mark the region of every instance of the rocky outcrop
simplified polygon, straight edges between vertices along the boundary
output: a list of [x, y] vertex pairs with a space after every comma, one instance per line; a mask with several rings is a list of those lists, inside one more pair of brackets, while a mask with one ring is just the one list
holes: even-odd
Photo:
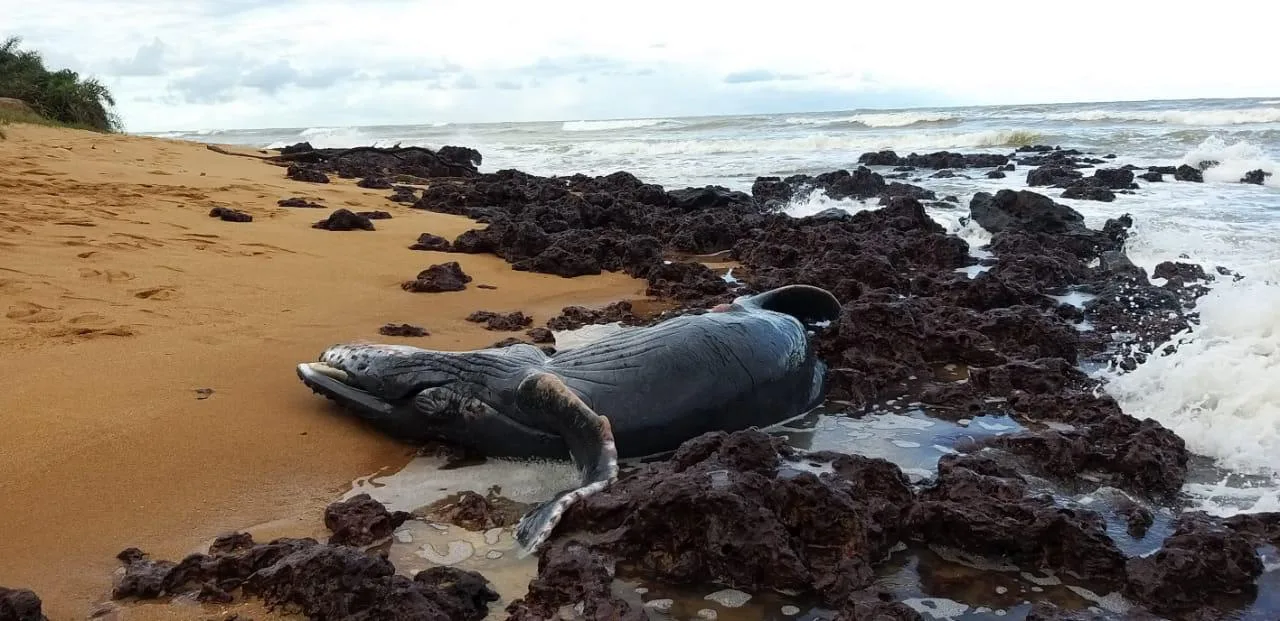
[[298, 539], [283, 538], [260, 544], [246, 533], [233, 533], [219, 537], [205, 554], [192, 554], [177, 562], [153, 559], [137, 548], [126, 549], [117, 556], [125, 567], [112, 592], [113, 600], [153, 600], [180, 597], [211, 603], [232, 603], [239, 597], [257, 598], [270, 607], [286, 607], [312, 620], [353, 619], [418, 619], [426, 621], [479, 621], [487, 616], [489, 604], [499, 598], [480, 574], [448, 567], [432, 567], [409, 578], [397, 574], [385, 554], [365, 552], [362, 546], [389, 533], [399, 516], [363, 495], [344, 503], [335, 503], [326, 510], [326, 524], [338, 528], [328, 544], [308, 538]]
[[415, 279], [402, 283], [402, 288], [407, 291], [421, 293], [434, 293], [465, 290], [466, 284], [472, 282], [472, 277], [463, 272], [458, 262], [448, 262], [448, 263], [432, 265], [418, 274]]

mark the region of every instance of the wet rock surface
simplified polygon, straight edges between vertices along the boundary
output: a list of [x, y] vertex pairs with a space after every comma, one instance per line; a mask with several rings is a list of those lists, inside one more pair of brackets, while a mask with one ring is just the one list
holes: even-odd
[[1256, 540], [1202, 513], [1188, 513], [1179, 518], [1173, 534], [1165, 540], [1160, 550], [1149, 556], [1133, 558], [1128, 561], [1128, 595], [1158, 614], [1183, 614], [1207, 609], [1230, 610], [1250, 601], [1256, 596], [1256, 580], [1263, 572], [1263, 563], [1256, 553]]
[[393, 532], [411, 516], [406, 512], [398, 511], [390, 512], [380, 503], [374, 500], [367, 494], [359, 494], [347, 500], [329, 505], [324, 512], [324, 525], [333, 533], [328, 543], [355, 546], [367, 546], [387, 539]]
[[796, 471], [779, 477], [793, 451], [777, 438], [754, 430], [731, 433], [708, 433], [684, 444], [668, 461], [642, 465], [605, 490], [573, 506], [566, 514], [563, 531], [595, 534], [593, 547], [621, 558], [664, 583], [679, 584], [715, 583], [750, 592], [768, 589], [816, 593], [829, 603], [837, 604], [872, 582], [872, 566], [898, 541], [915, 497], [905, 476], [890, 461], [845, 455], [808, 455], [807, 460], [830, 463], [833, 472], [820, 475]]
[[471, 531], [481, 531], [515, 525], [527, 507], [504, 498], [492, 491], [487, 497], [472, 491], [464, 491], [434, 503], [426, 509], [426, 515], [432, 520], [455, 525]]
[[922, 155], [913, 153], [903, 157], [891, 150], [877, 152], [865, 153], [858, 158], [858, 163], [870, 166], [892, 166], [933, 169], [991, 168], [1005, 165], [1010, 160], [1008, 156], [996, 154], [966, 154], [941, 151]]
[[[539, 557], [537, 577], [530, 582], [527, 593], [507, 607], [508, 621], [540, 621], [556, 618], [631, 621], [644, 621], [648, 618], [641, 609], [612, 594], [613, 560], [576, 541], [558, 541], [546, 549]], [[566, 610], [568, 616], [561, 616], [561, 610]]]
[[42, 600], [33, 591], [25, 589], [15, 589], [0, 587], [0, 621], [48, 621], [42, 611], [43, 605]]
[[[843, 315], [829, 326], [815, 328], [818, 353], [828, 364], [829, 397], [854, 410], [906, 395], [958, 418], [1001, 412], [1029, 425], [1023, 431], [957, 447], [962, 454], [945, 458], [936, 477], [915, 491], [896, 467], [853, 456], [819, 456], [832, 470], [823, 474], [783, 474], [788, 448], [743, 434], [710, 434], [687, 442], [673, 457], [629, 471], [614, 486], [573, 506], [544, 557], [543, 579], [587, 571], [608, 573], [616, 560], [662, 583], [723, 585], [748, 591], [779, 589], [813, 593], [837, 611], [864, 593], [852, 617], [916, 618], [913, 611], [864, 595], [877, 565], [896, 544], [943, 546], [990, 559], [1014, 559], [1020, 568], [1072, 574], [1098, 592], [1132, 589], [1135, 567], [1112, 539], [1103, 514], [1058, 503], [1028, 482], [1031, 475], [1072, 487], [1115, 486], [1140, 500], [1120, 511], [1121, 527], [1141, 539], [1155, 521], [1144, 503], [1168, 503], [1186, 481], [1189, 457], [1183, 440], [1157, 423], [1128, 417], [1077, 365], [1119, 356], [1122, 364], [1137, 364], [1168, 336], [1192, 324], [1188, 309], [1213, 280], [1173, 263], [1150, 277], [1166, 280], [1159, 287], [1124, 255], [1132, 218], [1120, 215], [1091, 230], [1078, 212], [1037, 191], [978, 192], [969, 202], [970, 218], [993, 235], [980, 271], [968, 245], [928, 217], [921, 201], [937, 200], [932, 190], [888, 180], [865, 166], [958, 170], [979, 167], [1001, 173], [1017, 168], [1008, 156], [993, 159], [867, 154], [854, 170], [756, 179], [750, 195], [713, 187], [669, 191], [626, 174], [545, 178], [509, 170], [434, 185], [414, 207], [471, 217], [486, 225], [454, 239], [451, 251], [496, 254], [519, 268], [567, 276], [618, 270], [648, 280], [650, 293], [681, 305], [675, 312], [697, 312], [743, 294], [797, 282], [825, 287], [843, 301]], [[1108, 161], [1068, 149], [1033, 147], [1014, 154], [1034, 182], [1085, 198], [1120, 200], [1137, 187], [1134, 167], [1086, 169]], [[599, 309], [569, 307], [545, 323], [548, 332], [604, 323], [643, 325], [655, 320], [622, 301]], [[784, 204], [818, 191], [830, 197], [868, 201], [876, 206], [858, 213], [830, 210], [799, 219], [775, 212]], [[616, 612], [619, 601], [600, 589], [538, 601], [542, 613], [572, 604]], [[685, 256], [713, 253], [738, 263], [736, 286]], [[963, 369], [968, 382], [958, 383], [937, 370], [947, 366]]]
[[463, 272], [459, 263], [455, 262], [449, 262], [442, 264], [435, 264], [420, 272], [413, 280], [402, 283], [402, 287], [405, 291], [424, 293], [433, 293], [465, 290], [467, 283], [472, 282], [472, 277]]
[[389, 512], [374, 500], [354, 499], [345, 503], [336, 503], [326, 510], [326, 524], [332, 519], [342, 532], [335, 531], [329, 544], [306, 538], [283, 538], [259, 544], [244, 532], [221, 536], [207, 554], [192, 554], [178, 562], [152, 559], [136, 548], [125, 549], [118, 556], [125, 570], [114, 587], [113, 600], [152, 600], [187, 596], [206, 603], [232, 603], [240, 597], [260, 598], [267, 606], [316, 620], [358, 619], [369, 620], [415, 619], [437, 621], [478, 621], [488, 615], [488, 606], [499, 598], [479, 573], [447, 567], [433, 567], [408, 578], [397, 573], [384, 554], [333, 541], [363, 541], [395, 520], [396, 512]]

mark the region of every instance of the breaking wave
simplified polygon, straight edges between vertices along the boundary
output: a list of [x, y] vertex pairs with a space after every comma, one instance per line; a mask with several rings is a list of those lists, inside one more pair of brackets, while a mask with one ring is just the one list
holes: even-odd
[[1159, 123], [1177, 125], [1200, 126], [1214, 126], [1250, 124], [1280, 123], [1280, 107], [1257, 107], [1253, 108], [1206, 110], [1126, 110], [1104, 109], [1081, 110], [1066, 112], [1047, 112], [1034, 116], [1047, 120], [1096, 122], [1101, 121]]
[[803, 137], [777, 138], [683, 140], [636, 140], [582, 144], [581, 148], [612, 156], [639, 155], [649, 156], [660, 155], [749, 153], [805, 153], [823, 151], [865, 151], [887, 149], [903, 151], [915, 151], [966, 148], [996, 148], [1033, 144], [1042, 138], [1037, 132], [1001, 130], [990, 130], [978, 132], [958, 133], [911, 133], [886, 138], [843, 134], [815, 134]]
[[814, 125], [857, 124], [871, 128], [878, 128], [903, 127], [934, 124], [957, 120], [959, 118], [955, 114], [943, 112], [911, 111], [907, 112], [873, 113], [858, 114], [835, 118], [793, 117], [785, 119], [786, 124], [799, 125]]
[[567, 132], [584, 132], [613, 131], [629, 129], [636, 129], [672, 125], [678, 126], [684, 124], [670, 119], [623, 119], [619, 120], [591, 120], [567, 121], [562, 124], [561, 130]]
[[1233, 183], [1239, 182], [1246, 173], [1257, 170], [1272, 174], [1264, 179], [1264, 184], [1273, 187], [1280, 187], [1280, 165], [1274, 160], [1259, 146], [1246, 141], [1239, 141], [1228, 144], [1226, 140], [1213, 135], [1183, 156], [1181, 163], [1197, 167], [1203, 162], [1218, 162], [1203, 171], [1205, 181], [1212, 181]]

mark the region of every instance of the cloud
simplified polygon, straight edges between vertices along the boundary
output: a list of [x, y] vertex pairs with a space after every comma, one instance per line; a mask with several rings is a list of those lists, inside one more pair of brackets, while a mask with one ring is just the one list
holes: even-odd
[[166, 71], [165, 58], [166, 46], [160, 39], [155, 38], [150, 42], [139, 47], [132, 58], [126, 59], [114, 59], [109, 62], [111, 73], [117, 76], [154, 76], [161, 75]]
[[[969, 3], [920, 0], [908, 13], [892, 3], [833, 3], [823, 0], [794, 0], [776, 11], [726, 10], [721, 4], [666, 0], [601, 4], [584, 0], [556, 0], [546, 3], [494, 0], [480, 8], [463, 0], [393, 0], [281, 2], [274, 0], [196, 0], [162, 4], [147, 0], [51, 0], [7, 6], [0, 35], [16, 34], [53, 64], [100, 77], [114, 92], [125, 124], [132, 131], [179, 129], [573, 119], [663, 115], [793, 112], [873, 106], [915, 106], [1269, 95], [1280, 93], [1280, 76], [1257, 63], [1271, 56], [1269, 27], [1280, 8], [1245, 0], [1219, 0], [1212, 10], [1152, 12], [1139, 3], [1078, 0], [1068, 9], [1035, 5], [1012, 12], [975, 10]], [[1107, 38], [1091, 39], [1080, 33], [1097, 33], [1101, 14]]]
[[730, 84], [800, 80], [804, 79], [804, 76], [796, 74], [785, 74], [763, 69], [756, 69], [744, 71], [734, 72], [727, 75], [723, 78], [724, 82]]

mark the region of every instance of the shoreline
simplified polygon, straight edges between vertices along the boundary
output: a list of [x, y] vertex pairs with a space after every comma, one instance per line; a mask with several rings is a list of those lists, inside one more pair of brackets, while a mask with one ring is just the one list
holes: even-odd
[[[201, 270], [200, 293], [169, 285], [126, 291], [137, 300], [184, 303], [197, 319], [184, 321], [136, 302], [60, 294], [60, 308], [26, 300], [10, 309], [7, 319], [56, 326], [7, 332], [3, 342], [22, 346], [22, 335], [95, 340], [89, 354], [62, 366], [38, 348], [27, 357], [30, 367], [62, 370], [62, 384], [87, 376], [86, 391], [128, 403], [130, 387], [94, 375], [114, 364], [148, 380], [146, 387], [169, 386], [193, 369], [224, 371], [240, 380], [225, 391], [210, 383], [198, 389], [189, 415], [224, 395], [225, 410], [210, 418], [189, 417], [184, 428], [160, 411], [179, 403], [172, 394], [134, 398], [139, 428], [195, 455], [195, 462], [175, 469], [184, 480], [244, 476], [232, 484], [250, 488], [258, 477], [272, 482], [251, 491], [266, 502], [306, 503], [305, 492], [319, 486], [308, 479], [297, 487], [297, 464], [322, 464], [326, 474], [355, 464], [351, 452], [327, 462], [323, 451], [344, 450], [366, 441], [384, 462], [408, 460], [389, 443], [325, 423], [305, 440], [295, 437], [298, 401], [278, 394], [285, 367], [335, 340], [382, 339], [348, 322], [376, 316], [374, 324], [406, 322], [407, 299], [422, 298], [443, 321], [428, 324], [432, 337], [404, 341], [441, 349], [485, 346], [510, 333], [488, 332], [462, 322], [471, 311], [523, 311], [540, 324], [566, 304], [598, 305], [650, 295], [698, 308], [733, 297], [734, 291], [701, 260], [716, 260], [718, 269], [741, 267], [750, 286], [760, 289], [808, 280], [832, 291], [846, 306], [841, 318], [814, 333], [815, 348], [830, 367], [828, 401], [844, 409], [819, 422], [845, 427], [876, 412], [864, 410], [908, 400], [926, 416], [953, 423], [955, 444], [908, 440], [873, 432], [904, 450], [930, 444], [944, 456], [919, 454], [924, 469], [912, 469], [841, 444], [811, 457], [831, 472], [777, 479], [769, 485], [795, 505], [771, 517], [777, 507], [759, 506], [767, 538], [790, 534], [764, 545], [796, 561], [776, 575], [752, 566], [760, 557], [729, 558], [742, 552], [735, 538], [705, 543], [697, 533], [727, 536], [717, 520], [736, 521], [711, 499], [701, 499], [711, 529], [666, 521], [662, 495], [684, 486], [697, 495], [703, 474], [727, 471], [733, 502], [759, 503], [758, 492], [736, 488], [739, 474], [768, 472], [791, 459], [787, 449], [751, 430], [689, 439], [696, 464], [655, 462], [570, 511], [568, 531], [540, 559], [561, 569], [545, 571], [531, 584], [576, 572], [602, 590], [614, 564], [642, 559], [660, 582], [665, 570], [681, 581], [691, 569], [708, 580], [752, 591], [813, 582], [822, 602], [832, 607], [887, 606], [901, 613], [930, 592], [875, 592], [864, 573], [899, 550], [942, 545], [980, 556], [1012, 557], [1019, 568], [1074, 575], [1082, 589], [1101, 587], [1106, 600], [1086, 597], [1107, 609], [1113, 604], [1162, 607], [1208, 605], [1214, 594], [1192, 590], [1184, 602], [1168, 602], [1157, 591], [1181, 588], [1188, 577], [1169, 570], [1177, 555], [1213, 550], [1216, 528], [1241, 557], [1243, 572], [1215, 577], [1234, 588], [1253, 580], [1250, 566], [1262, 553], [1243, 548], [1265, 540], [1268, 515], [1225, 521], [1188, 514], [1165, 516], [1189, 478], [1189, 455], [1183, 439], [1153, 420], [1138, 421], [1105, 393], [1091, 393], [1080, 364], [1109, 360], [1129, 369], [1158, 354], [1152, 348], [1195, 322], [1186, 314], [1216, 281], [1201, 265], [1165, 261], [1151, 275], [1167, 282], [1156, 285], [1124, 255], [1132, 220], [1127, 214], [1090, 230], [1076, 212], [1033, 186], [1105, 202], [1142, 187], [1133, 182], [1138, 167], [1109, 168], [1105, 159], [1052, 147], [1029, 147], [1009, 156], [937, 153], [903, 158], [890, 151], [863, 154], [858, 163], [896, 172], [882, 175], [862, 166], [802, 179], [758, 177], [749, 194], [711, 187], [665, 190], [624, 174], [551, 180], [509, 171], [430, 183], [417, 207], [426, 212], [448, 254], [418, 253], [434, 264], [457, 261], [475, 281], [461, 294], [408, 295], [394, 285], [415, 273], [370, 233], [298, 232], [296, 211], [252, 213], [254, 222], [217, 224], [250, 230], [259, 222], [271, 222], [262, 241], [238, 241], [189, 232], [172, 239], [147, 238], [128, 225], [110, 234], [131, 240], [108, 250], [183, 257]], [[993, 235], [985, 256], [930, 217], [926, 207], [948, 211], [961, 201], [909, 183], [886, 183], [886, 179], [923, 180], [917, 169], [992, 169], [987, 176], [1025, 170], [1030, 189], [975, 193], [967, 208], [974, 223]], [[853, 213], [829, 209], [805, 218], [779, 217], [771, 206], [804, 197], [816, 187], [832, 198], [880, 199], [880, 207]], [[350, 169], [371, 170], [385, 153], [361, 154], [332, 162], [317, 152], [306, 166], [289, 166], [289, 177], [316, 178], [324, 171], [363, 178], [360, 187], [392, 184]], [[126, 454], [113, 465], [144, 473], [137, 506], [165, 502], [165, 475], [147, 455]], [[242, 177], [246, 183], [213, 187], [214, 199], [183, 186], [188, 198], [231, 210], [250, 203], [242, 193], [281, 189]], [[516, 619], [573, 603], [545, 589], [545, 583], [508, 609]], [[81, 279], [127, 282], [143, 278], [146, 265], [124, 263], [78, 271]], [[285, 535], [292, 529], [323, 538], [313, 515], [259, 522], [262, 537]], [[409, 166], [423, 166], [423, 177], [437, 177], [470, 148], [449, 147]], [[254, 265], [252, 277], [229, 276], [186, 254], [194, 252]], [[1144, 172], [1143, 181], [1200, 182], [1201, 171], [1187, 166]], [[591, 562], [575, 550], [575, 536], [613, 528], [622, 539], [585, 545], [600, 556]], [[857, 546], [858, 572], [837, 568], [821, 549]], [[153, 357], [133, 368], [116, 361], [125, 356], [113, 342], [130, 339]], [[395, 213], [391, 220], [375, 220], [378, 231], [412, 236], [401, 217], [408, 207], [379, 205]], [[588, 595], [588, 606], [615, 606], [623, 612], [634, 606], [600, 591]], [[349, 198], [340, 182], [320, 185], [355, 210], [369, 207], [361, 198]], [[846, 511], [839, 532], [824, 534], [816, 515]], [[114, 314], [74, 314], [82, 301], [106, 303]], [[618, 503], [628, 504], [645, 516], [618, 526]], [[139, 545], [158, 558], [180, 558], [161, 542]], [[1130, 332], [1131, 351], [1121, 352], [1106, 336]], [[73, 411], [75, 398], [47, 399], [50, 410]], [[328, 239], [350, 239], [351, 253], [340, 258]], [[522, 291], [543, 294], [518, 306], [503, 306]], [[28, 435], [46, 441], [64, 430], [54, 425]], [[107, 427], [85, 414], [78, 430], [96, 431]], [[51, 225], [93, 229], [98, 223], [69, 219]], [[693, 566], [665, 567], [670, 553], [696, 562]], [[981, 438], [959, 431], [974, 423], [993, 433]], [[1047, 483], [1055, 496], [1048, 504], [1032, 490]], [[225, 464], [227, 443], [234, 459], [246, 454], [257, 462]], [[167, 211], [158, 223], [191, 230]], [[225, 418], [258, 425], [228, 432]], [[1134, 557], [1135, 549], [1164, 546], [1155, 556]], [[166, 349], [153, 329], [163, 329], [177, 347]], [[738, 567], [726, 583], [712, 567]], [[1093, 505], [1102, 488], [1113, 488], [1118, 495]], [[176, 252], [156, 250], [178, 241], [193, 243]], [[416, 287], [428, 290], [440, 284], [420, 275]], [[63, 242], [97, 248], [82, 235]], [[326, 330], [335, 337], [317, 346], [316, 334]], [[76, 254], [77, 259], [95, 259], [99, 249]], [[298, 245], [302, 239], [323, 240], [321, 247]], [[189, 489], [188, 507], [205, 490]], [[249, 306], [224, 307], [229, 296]], [[120, 189], [109, 183], [97, 187], [109, 194]], [[323, 272], [324, 289], [316, 288], [316, 272]], [[1229, 268], [1218, 266], [1219, 276], [1236, 276]], [[1006, 419], [978, 420], [1000, 411]], [[627, 276], [644, 274], [648, 287]], [[21, 471], [28, 478], [56, 474]], [[1127, 528], [1127, 539], [1110, 531]], [[973, 454], [984, 446], [996, 453]], [[280, 408], [264, 415], [263, 405]], [[1078, 171], [1096, 168], [1089, 178]]]
[[[118, 552], [130, 545], [178, 557], [201, 547], [220, 532], [295, 519], [307, 524], [355, 479], [409, 461], [414, 448], [396, 444], [331, 411], [297, 381], [292, 365], [313, 358], [328, 344], [353, 339], [385, 340], [447, 350], [487, 346], [504, 336], [463, 320], [473, 310], [523, 311], [541, 322], [571, 304], [594, 305], [644, 296], [644, 283], [618, 273], [571, 279], [513, 271], [498, 257], [407, 250], [421, 232], [453, 237], [475, 225], [466, 218], [414, 210], [387, 200], [387, 191], [358, 188], [353, 180], [314, 185], [286, 179], [284, 169], [248, 158], [218, 154], [197, 143], [12, 124], [0, 144], [0, 288], [8, 298], [0, 332], [0, 370], [12, 386], [0, 396], [0, 424], [10, 430], [0, 442], [0, 494], [16, 509], [0, 514], [0, 585], [37, 591], [50, 618], [84, 618], [108, 595]], [[430, 264], [457, 260], [476, 281], [463, 292], [412, 294], [396, 286]], [[333, 232], [309, 227], [338, 208], [390, 211], [374, 231]], [[382, 337], [377, 328], [388, 322], [420, 324], [432, 333], [424, 338]], [[327, 209], [282, 209], [275, 201], [293, 196], [321, 198]], [[252, 223], [225, 222], [207, 215], [217, 205], [253, 214]], [[180, 606], [147, 606], [148, 615], [186, 619]], [[200, 388], [214, 389], [207, 399], [196, 398]]]

